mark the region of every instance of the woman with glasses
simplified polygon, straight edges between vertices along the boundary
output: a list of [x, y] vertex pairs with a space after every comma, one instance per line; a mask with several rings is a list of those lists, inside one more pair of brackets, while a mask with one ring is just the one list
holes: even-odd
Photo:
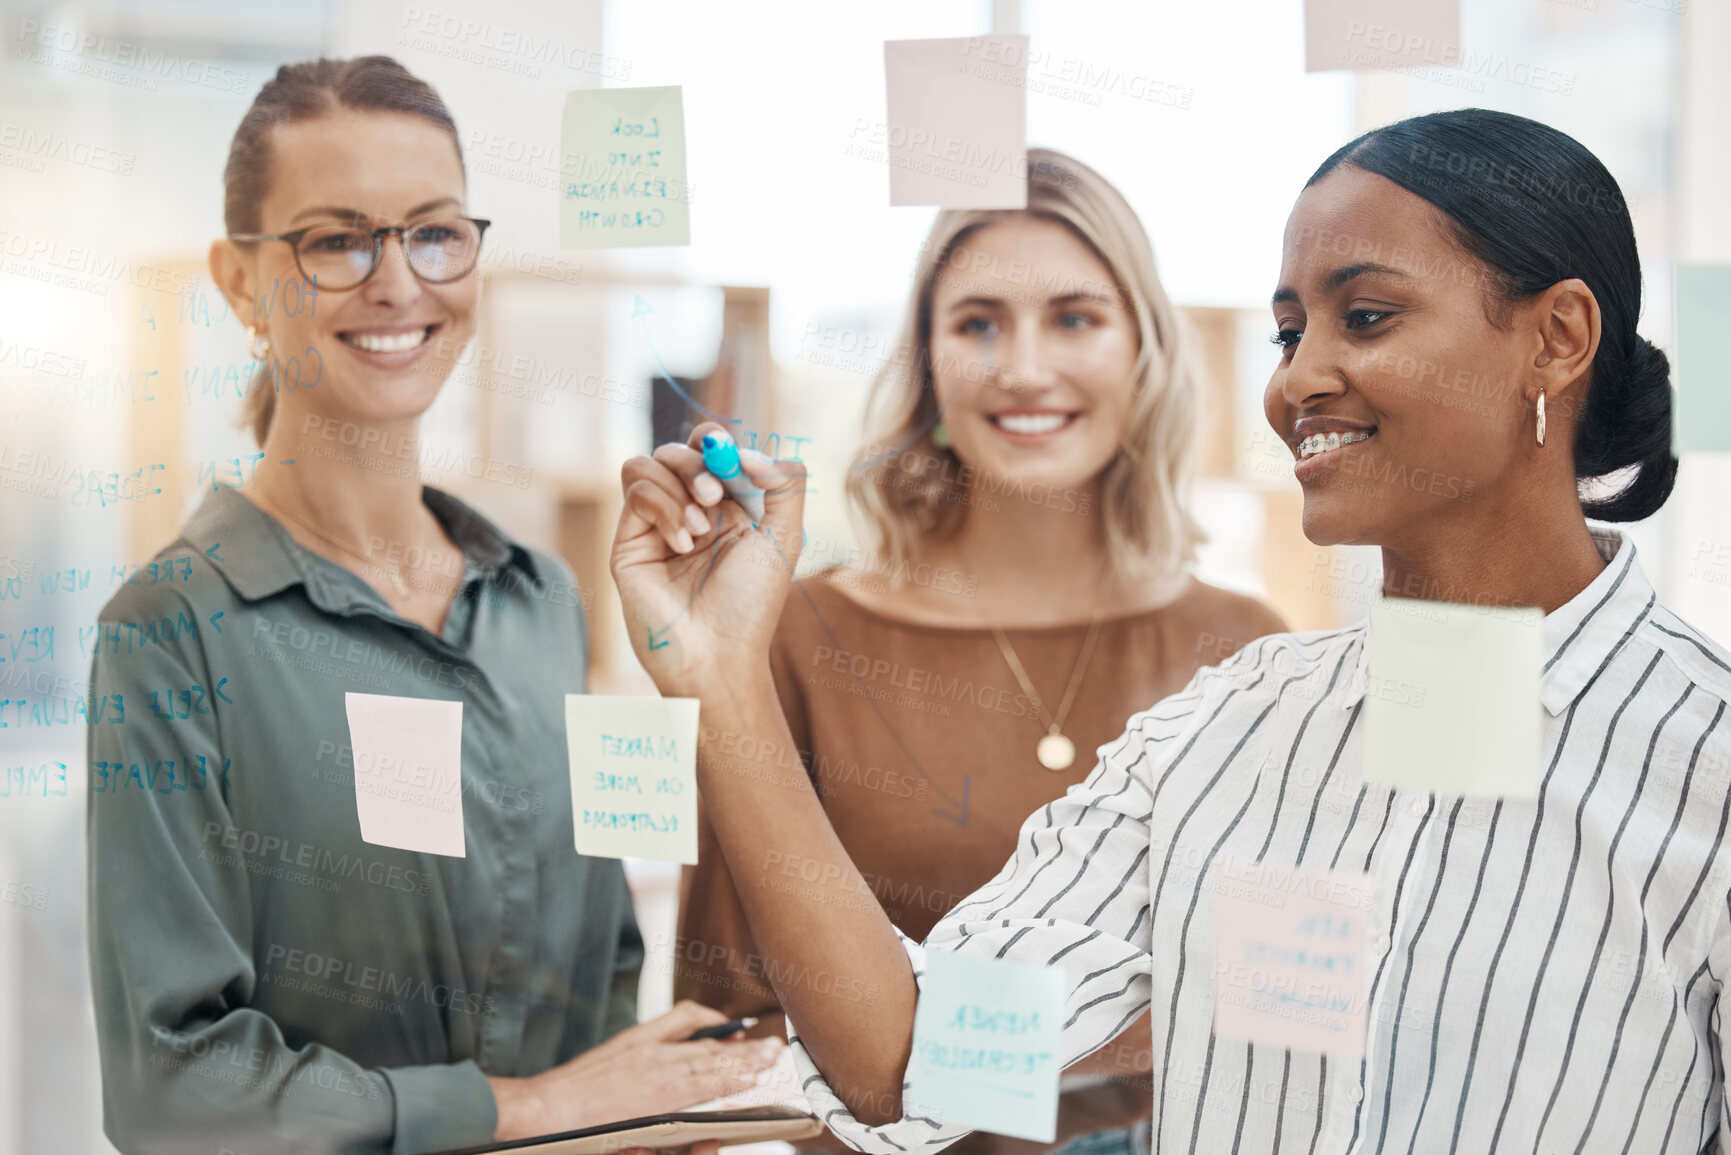
[[[464, 170], [454, 122], [434, 91], [387, 57], [286, 65], [259, 93], [236, 133], [225, 173], [227, 238], [213, 243], [209, 264], [262, 365], [245, 410], [263, 452], [253, 485], [208, 494], [177, 540], [104, 608], [93, 674], [88, 831], [92, 975], [108, 1137], [124, 1152], [418, 1152], [515, 1138], [676, 1109], [747, 1086], [780, 1049], [778, 1041], [684, 1041], [725, 1016], [690, 1003], [639, 1027], [633, 1014], [642, 947], [620, 863], [574, 852], [562, 701], [585, 688], [586, 633], [570, 571], [559, 559], [515, 542], [480, 514], [417, 479], [418, 425], [476, 327], [477, 259], [486, 222], [466, 215]], [[351, 693], [461, 703], [460, 855], [431, 854], [363, 840], [347, 709]], [[423, 784], [431, 768], [402, 761], [404, 789]]]

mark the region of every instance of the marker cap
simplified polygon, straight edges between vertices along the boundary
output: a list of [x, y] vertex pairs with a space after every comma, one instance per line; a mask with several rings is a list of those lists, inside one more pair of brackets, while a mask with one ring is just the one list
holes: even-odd
[[740, 475], [742, 471], [740, 464], [738, 448], [731, 438], [724, 435], [705, 434], [703, 438], [703, 456], [705, 467], [718, 478], [724, 480]]

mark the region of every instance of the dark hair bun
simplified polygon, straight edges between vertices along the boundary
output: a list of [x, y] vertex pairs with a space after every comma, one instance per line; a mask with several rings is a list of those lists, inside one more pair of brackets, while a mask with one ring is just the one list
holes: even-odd
[[1672, 392], [1667, 354], [1644, 338], [1636, 336], [1624, 372], [1615, 380], [1593, 380], [1574, 440], [1578, 476], [1595, 477], [1636, 466], [1636, 475], [1612, 497], [1583, 503], [1584, 514], [1593, 519], [1616, 522], [1640, 521], [1658, 511], [1672, 491], [1678, 462], [1672, 451]]

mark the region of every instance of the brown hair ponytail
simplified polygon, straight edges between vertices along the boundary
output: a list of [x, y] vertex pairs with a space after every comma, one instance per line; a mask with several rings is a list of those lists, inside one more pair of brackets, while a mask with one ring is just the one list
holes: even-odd
[[[421, 117], [449, 133], [461, 164], [461, 146], [454, 120], [435, 90], [389, 56], [373, 55], [347, 60], [326, 59], [281, 66], [274, 77], [261, 88], [236, 130], [224, 171], [224, 215], [228, 234], [261, 232], [261, 205], [269, 190], [272, 173], [271, 134], [277, 125], [312, 119], [342, 109], [407, 113]], [[267, 366], [255, 376], [244, 402], [240, 425], [251, 428], [258, 443], [263, 444], [273, 415], [275, 396]]]

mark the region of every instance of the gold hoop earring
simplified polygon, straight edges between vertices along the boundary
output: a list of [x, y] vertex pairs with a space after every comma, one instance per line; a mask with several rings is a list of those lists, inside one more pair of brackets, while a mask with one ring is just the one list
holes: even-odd
[[255, 327], [249, 325], [246, 330], [248, 350], [252, 358], [256, 361], [263, 361], [269, 358], [269, 336], [260, 336]]
[[1536, 436], [1538, 446], [1543, 447], [1545, 443], [1546, 423], [1545, 392], [1541, 389], [1537, 399], [1536, 408]]

